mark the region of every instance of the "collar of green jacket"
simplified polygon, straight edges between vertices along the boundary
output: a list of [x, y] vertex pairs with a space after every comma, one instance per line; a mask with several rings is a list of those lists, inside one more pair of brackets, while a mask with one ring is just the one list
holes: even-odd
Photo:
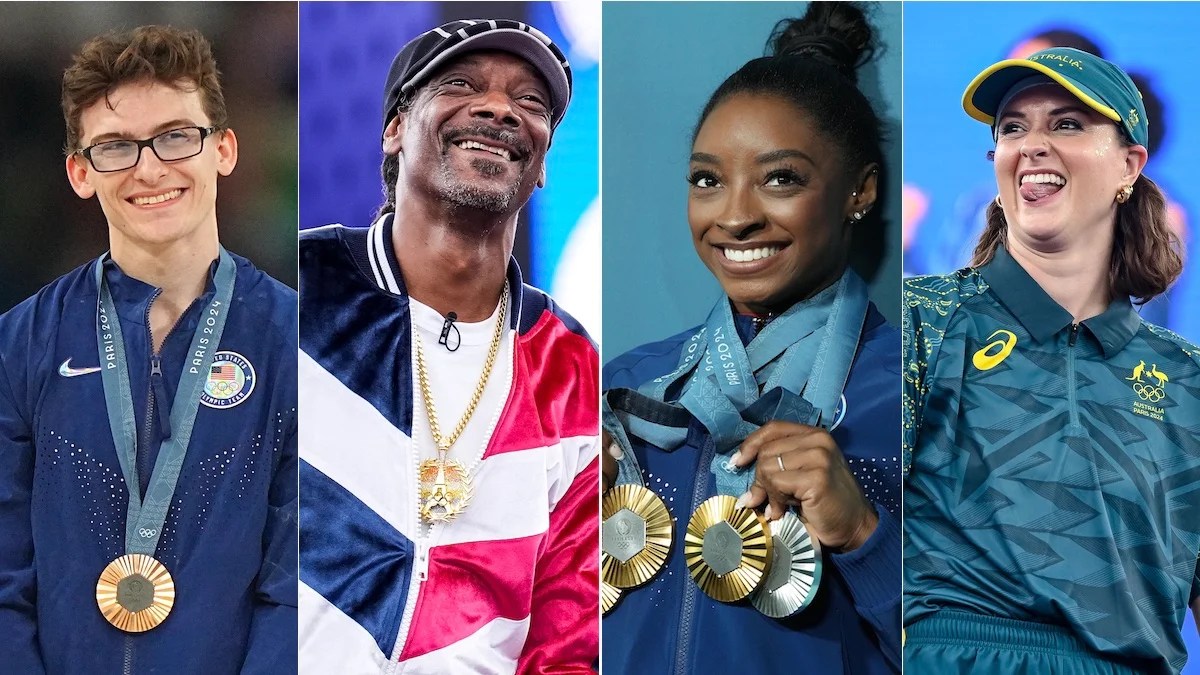
[[[981, 275], [1004, 307], [1014, 315], [1034, 340], [1040, 343], [1074, 324], [1072, 315], [1052, 299], [1010, 254], [1005, 247], [1000, 246], [991, 261], [980, 268]], [[1110, 358], [1121, 350], [1134, 336], [1142, 320], [1133, 309], [1129, 299], [1122, 296], [1114, 299], [1103, 313], [1080, 322], [1098, 341], [1106, 358]]]

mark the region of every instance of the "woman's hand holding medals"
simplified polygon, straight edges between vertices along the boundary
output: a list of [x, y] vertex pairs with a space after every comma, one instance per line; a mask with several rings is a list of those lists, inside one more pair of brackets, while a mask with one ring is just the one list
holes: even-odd
[[749, 466], [757, 461], [754, 484], [738, 501], [739, 506], [755, 508], [766, 502], [765, 516], [769, 521], [781, 518], [790, 506], [798, 506], [798, 514], [809, 530], [824, 546], [843, 552], [853, 551], [863, 545], [878, 525], [878, 516], [856, 482], [840, 449], [827, 431], [817, 427], [773, 420], [749, 435], [730, 461], [737, 466]]

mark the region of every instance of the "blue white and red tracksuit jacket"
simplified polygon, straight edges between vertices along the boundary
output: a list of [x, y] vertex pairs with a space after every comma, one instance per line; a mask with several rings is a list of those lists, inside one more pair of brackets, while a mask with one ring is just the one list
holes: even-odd
[[508, 271], [512, 300], [507, 339], [513, 340], [512, 387], [473, 479], [475, 493], [468, 507], [452, 522], [435, 526], [426, 538], [418, 519], [412, 430], [414, 397], [409, 302], [392, 245], [391, 214], [367, 228], [323, 227], [303, 233], [300, 244], [301, 314], [300, 392], [305, 418], [300, 435], [302, 505], [300, 651], [303, 673], [588, 673], [598, 654], [598, 354], [583, 329], [543, 292], [523, 284], [515, 262]]
[[[105, 621], [96, 604], [96, 583], [104, 567], [124, 553], [128, 495], [111, 432], [100, 373], [96, 330], [98, 291], [92, 262], [66, 274], [0, 317], [0, 672], [22, 674], [165, 674], [286, 673], [294, 670], [296, 635], [296, 293], [234, 255], [237, 270], [234, 295], [217, 356], [235, 354], [243, 376], [253, 376], [236, 396], [200, 405], [185, 461], [155, 556], [171, 573], [177, 593], [173, 610], [160, 626], [140, 634], [122, 632]], [[138, 471], [144, 489], [167, 430], [150, 405], [170, 407], [199, 317], [214, 293], [211, 267], [207, 291], [182, 314], [160, 348], [163, 393], [151, 404], [151, 337], [146, 317], [159, 290], [125, 274], [109, 260], [104, 269], [122, 327], [138, 433]]]

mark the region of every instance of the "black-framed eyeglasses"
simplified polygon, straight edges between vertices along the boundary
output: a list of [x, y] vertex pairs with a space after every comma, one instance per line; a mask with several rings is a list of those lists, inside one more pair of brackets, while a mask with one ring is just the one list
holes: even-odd
[[89, 160], [95, 170], [99, 172], [115, 172], [133, 168], [140, 160], [143, 148], [149, 147], [160, 161], [171, 162], [186, 159], [197, 155], [202, 152], [205, 138], [217, 131], [218, 127], [189, 126], [165, 131], [151, 138], [142, 140], [125, 139], [108, 141], [98, 143], [76, 151]]

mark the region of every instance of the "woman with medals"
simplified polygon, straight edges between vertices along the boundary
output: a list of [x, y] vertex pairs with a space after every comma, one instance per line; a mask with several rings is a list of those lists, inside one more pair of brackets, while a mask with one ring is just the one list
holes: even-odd
[[1200, 614], [1200, 400], [1200, 353], [1193, 343], [1140, 319], [1134, 307], [1166, 291], [1183, 268], [1161, 191], [1145, 174], [1149, 120], [1138, 89], [1120, 67], [1080, 50], [1056, 47], [987, 67], [969, 84], [962, 100], [967, 114], [991, 127], [997, 194], [970, 266], [950, 275], [909, 279], [904, 290], [905, 666], [909, 673], [1179, 673], [1187, 657], [1181, 634], [1187, 610]]
[[712, 94], [694, 130], [688, 179], [688, 219], [696, 252], [724, 290], [702, 324], [668, 339], [639, 347], [609, 362], [604, 371], [605, 487], [602, 533], [604, 668], [613, 672], [730, 673], [809, 672], [898, 673], [900, 648], [899, 403], [899, 336], [868, 300], [866, 285], [848, 265], [855, 231], [881, 227], [876, 212], [882, 161], [879, 118], [857, 85], [857, 71], [876, 51], [875, 30], [854, 4], [812, 3], [802, 18], [781, 21], [770, 41], [772, 55], [747, 62]]

